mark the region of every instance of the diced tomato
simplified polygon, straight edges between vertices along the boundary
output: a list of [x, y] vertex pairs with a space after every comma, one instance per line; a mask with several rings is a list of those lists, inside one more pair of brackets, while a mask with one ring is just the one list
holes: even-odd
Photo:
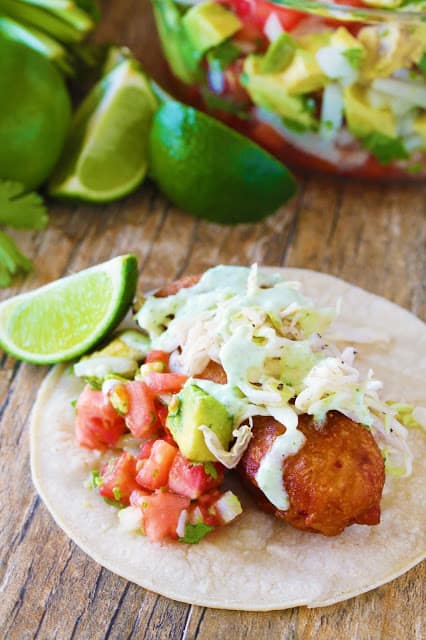
[[141, 460], [149, 458], [152, 448], [156, 440], [154, 439], [149, 439], [142, 444], [140, 448], [139, 454], [138, 454], [136, 459]]
[[138, 463], [142, 465], [136, 477], [136, 481], [145, 489], [153, 490], [158, 489], [167, 485], [170, 470], [176, 455], [178, 452], [178, 448], [161, 439], [157, 439], [153, 444], [148, 458]]
[[158, 350], [151, 350], [147, 355], [145, 361], [145, 363], [157, 362], [163, 362], [165, 365], [166, 369], [168, 369], [169, 363], [169, 354], [166, 352]]
[[306, 15], [306, 13], [272, 4], [266, 0], [218, 0], [222, 3], [230, 7], [243, 23], [243, 27], [241, 31], [237, 33], [236, 37], [242, 39], [252, 42], [258, 37], [263, 38], [265, 37], [263, 29], [267, 20], [272, 13], [275, 13], [285, 31], [291, 31]]
[[168, 538], [177, 539], [177, 535], [176, 530], [181, 512], [189, 507], [190, 503], [189, 498], [184, 497], [165, 491], [158, 490], [152, 495], [143, 497], [140, 503], [143, 515], [143, 525], [145, 533], [151, 541], [160, 541]]
[[88, 385], [86, 385], [78, 400], [76, 408], [76, 436], [78, 441], [81, 446], [91, 449], [102, 449], [108, 446], [113, 446], [121, 435], [126, 431], [126, 426], [123, 418], [115, 411], [101, 391], [95, 390]]
[[132, 491], [129, 501], [131, 506], [136, 507], [141, 509], [142, 507], [142, 502], [145, 498], [147, 496], [151, 495], [151, 492], [144, 491], [140, 486], [139, 488]]
[[151, 390], [155, 395], [166, 393], [178, 393], [182, 388], [189, 376], [175, 373], [163, 373], [151, 372], [143, 376], [143, 381]]
[[224, 467], [219, 463], [208, 463], [211, 467], [212, 475], [208, 473], [203, 463], [193, 463], [179, 453], [175, 456], [169, 475], [169, 487], [171, 491], [180, 495], [186, 496], [192, 499], [196, 499], [203, 494], [219, 486], [224, 481]]
[[142, 381], [132, 381], [123, 385], [127, 395], [128, 410], [125, 416], [125, 423], [133, 435], [137, 438], [145, 438], [156, 434], [161, 426], [157, 417], [153, 391]]
[[100, 474], [102, 478], [102, 483], [99, 489], [100, 495], [109, 499], [117, 501], [122, 503], [128, 505], [131, 493], [136, 489], [140, 488], [136, 480], [136, 458], [127, 452], [123, 452], [119, 457], [113, 458], [101, 468]]
[[168, 413], [168, 408], [167, 406], [162, 404], [161, 402], [157, 401], [155, 404], [158, 418], [163, 428], [166, 428], [166, 424]]

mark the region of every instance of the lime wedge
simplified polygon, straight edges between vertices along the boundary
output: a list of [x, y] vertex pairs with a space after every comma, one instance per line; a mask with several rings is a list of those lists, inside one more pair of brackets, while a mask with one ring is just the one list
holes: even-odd
[[132, 255], [124, 255], [49, 284], [31, 292], [22, 294], [7, 300], [0, 304], [0, 345], [15, 358], [38, 364], [50, 364], [73, 359], [83, 354], [99, 342], [119, 323], [132, 302], [135, 292], [138, 274], [136, 257]]
[[135, 189], [143, 180], [147, 171], [147, 140], [152, 117], [157, 107], [157, 102], [144, 74], [136, 61], [132, 59], [124, 59], [100, 80], [86, 97], [74, 115], [69, 137], [60, 161], [49, 184], [49, 193], [54, 196], [73, 198], [100, 203], [107, 202], [123, 197]]
[[178, 102], [168, 101], [155, 113], [149, 139], [150, 161], [150, 173], [162, 191], [173, 203], [189, 213], [218, 223], [229, 224], [258, 221], [271, 213], [295, 194], [296, 188], [295, 179], [285, 166], [267, 152], [247, 138], [205, 114]]

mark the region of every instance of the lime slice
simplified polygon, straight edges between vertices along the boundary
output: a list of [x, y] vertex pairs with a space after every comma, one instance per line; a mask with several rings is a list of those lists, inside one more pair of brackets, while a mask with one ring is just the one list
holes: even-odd
[[74, 198], [101, 203], [120, 198], [134, 190], [143, 180], [147, 171], [147, 147], [148, 133], [157, 102], [144, 74], [134, 59], [124, 59], [103, 77], [86, 97], [74, 115], [69, 137], [60, 162], [50, 182], [49, 193], [54, 196]]
[[0, 304], [0, 344], [5, 350], [16, 358], [38, 364], [50, 364], [73, 359], [86, 352], [105, 337], [120, 321], [125, 314], [134, 297], [138, 273], [136, 256], [125, 255], [59, 280], [33, 291], [11, 298]]
[[149, 148], [150, 152], [150, 173], [162, 190], [174, 204], [194, 215], [216, 222], [228, 224], [256, 221], [270, 214], [293, 195], [296, 189], [295, 179], [285, 166], [253, 142], [226, 126], [201, 112], [177, 102], [171, 101], [165, 103], [155, 114], [150, 134]]

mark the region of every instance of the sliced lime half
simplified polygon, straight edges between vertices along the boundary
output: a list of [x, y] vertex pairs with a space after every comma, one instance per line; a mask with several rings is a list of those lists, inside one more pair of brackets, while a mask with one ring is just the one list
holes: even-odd
[[31, 292], [11, 298], [0, 304], [0, 344], [5, 350], [16, 358], [38, 364], [50, 364], [73, 359], [83, 354], [99, 342], [119, 323], [132, 302], [135, 292], [138, 274], [136, 257], [132, 255], [124, 255], [49, 284]]
[[148, 134], [152, 118], [157, 106], [157, 102], [146, 77], [137, 62], [132, 59], [124, 59], [103, 77], [86, 97], [76, 112], [71, 127], [70, 134], [59, 164], [49, 184], [49, 191], [52, 196], [75, 198], [99, 203], [107, 202], [123, 197], [135, 189], [143, 180], [147, 171], [147, 148]]

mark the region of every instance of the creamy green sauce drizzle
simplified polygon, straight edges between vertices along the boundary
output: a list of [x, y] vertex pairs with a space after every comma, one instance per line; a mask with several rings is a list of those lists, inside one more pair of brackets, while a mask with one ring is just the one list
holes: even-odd
[[[283, 281], [280, 275], [256, 271], [257, 267], [218, 266], [207, 271], [196, 285], [165, 298], [149, 297], [137, 315], [138, 324], [149, 334], [153, 348], [173, 353], [175, 368], [196, 379], [196, 383], [228, 408], [236, 427], [256, 415], [271, 416], [286, 427], [286, 433], [277, 438], [262, 460], [256, 478], [259, 487], [277, 508], [285, 510], [288, 506], [288, 497], [283, 485], [282, 466], [284, 458], [297, 452], [304, 442], [304, 435], [297, 430], [298, 414], [307, 413], [320, 422], [331, 408], [340, 411], [355, 421], [377, 428], [380, 403], [377, 392], [381, 385], [369, 376], [363, 381], [351, 361], [346, 363], [335, 347], [331, 355], [324, 350], [319, 336], [328, 329], [335, 316], [335, 310], [314, 308], [313, 303], [301, 294], [298, 283]], [[227, 385], [222, 385], [197, 378], [211, 360], [222, 364], [227, 376]], [[383, 438], [389, 438], [389, 430], [380, 423]]]

